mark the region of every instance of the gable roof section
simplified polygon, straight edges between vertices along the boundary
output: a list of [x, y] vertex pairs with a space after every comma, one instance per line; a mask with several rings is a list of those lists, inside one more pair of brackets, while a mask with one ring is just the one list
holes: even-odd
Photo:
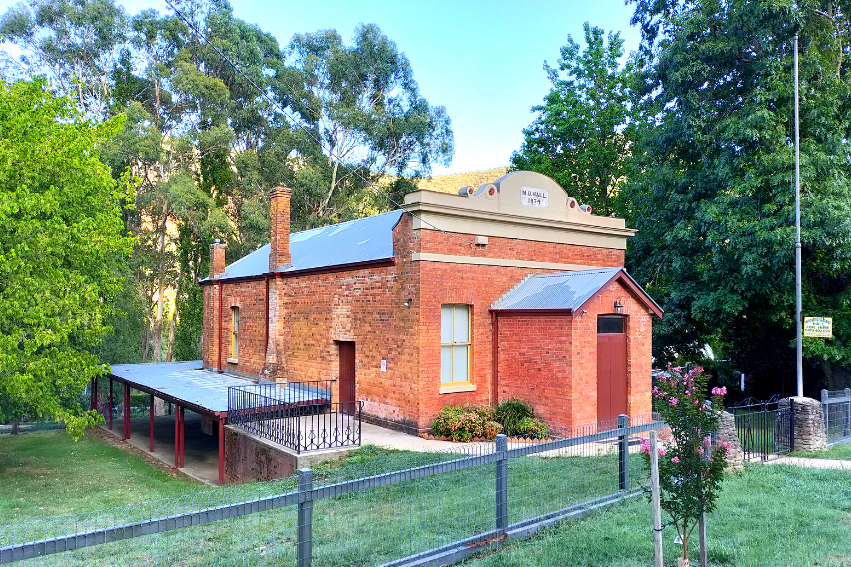
[[573, 313], [579, 310], [599, 293], [604, 288], [615, 280], [619, 280], [628, 288], [647, 306], [650, 311], [661, 318], [663, 314], [662, 310], [655, 302], [631, 277], [623, 268], [617, 267], [544, 274], [531, 274], [491, 305], [492, 311], [515, 311], [564, 310]]
[[[290, 234], [291, 263], [280, 273], [294, 272], [393, 259], [393, 230], [405, 211], [399, 210], [355, 220]], [[221, 280], [259, 276], [269, 273], [269, 261], [270, 243], [258, 249], [226, 267], [225, 273], [214, 279]], [[212, 281], [209, 277], [201, 281]]]

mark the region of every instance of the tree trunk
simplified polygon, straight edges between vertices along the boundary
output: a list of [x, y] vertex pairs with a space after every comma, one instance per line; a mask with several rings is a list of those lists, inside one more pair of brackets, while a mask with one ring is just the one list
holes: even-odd
[[325, 212], [335, 189], [337, 181], [337, 171], [339, 162], [334, 160], [332, 168], [332, 177], [329, 191], [327, 195], [322, 204], [321, 214], [324, 215]]
[[175, 321], [174, 312], [172, 312], [171, 316], [168, 322], [169, 326], [169, 332], [166, 355], [166, 362], [172, 362], [173, 350], [173, 346], [175, 335]]
[[165, 238], [167, 219], [167, 203], [164, 203], [163, 207], [159, 249], [158, 282], [158, 289], [157, 312], [153, 327], [153, 355], [156, 362], [161, 362], [162, 353], [161, 346], [161, 334], [165, 291], [164, 287], [165, 271]]
[[12, 422], [12, 426], [10, 434], [15, 435], [19, 434], [19, 429], [20, 423], [17, 419]]

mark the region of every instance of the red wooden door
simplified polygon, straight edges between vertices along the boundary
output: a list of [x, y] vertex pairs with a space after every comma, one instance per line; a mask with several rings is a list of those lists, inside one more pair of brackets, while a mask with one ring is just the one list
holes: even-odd
[[625, 327], [625, 317], [599, 317], [597, 335], [597, 421], [617, 420], [618, 414], [627, 414], [627, 351]]
[[339, 354], [339, 400], [341, 404], [340, 412], [352, 415], [355, 413], [355, 404], [346, 402], [352, 402], [356, 400], [355, 385], [355, 343], [342, 341], [338, 342]]

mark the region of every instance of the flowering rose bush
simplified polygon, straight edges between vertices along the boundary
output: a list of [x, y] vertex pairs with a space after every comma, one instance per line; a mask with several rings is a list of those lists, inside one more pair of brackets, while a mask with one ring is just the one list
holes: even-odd
[[[669, 426], [671, 434], [659, 448], [659, 476], [661, 492], [661, 506], [670, 516], [682, 540], [683, 550], [683, 561], [687, 560], [687, 550], [688, 540], [703, 514], [712, 510], [720, 490], [729, 445], [725, 442], [712, 443], [711, 435], [717, 428], [725, 388], [712, 388], [711, 401], [706, 399], [707, 378], [699, 366], [685, 373], [668, 367], [670, 376], [660, 376], [659, 383], [653, 390], [654, 409]], [[650, 454], [649, 440], [642, 442], [641, 450], [649, 464]]]

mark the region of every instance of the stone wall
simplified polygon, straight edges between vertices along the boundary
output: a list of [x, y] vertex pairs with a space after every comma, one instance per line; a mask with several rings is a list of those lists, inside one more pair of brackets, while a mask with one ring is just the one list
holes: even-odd
[[796, 396], [782, 399], [777, 404], [781, 414], [788, 410], [792, 401], [794, 412], [794, 439], [793, 450], [797, 452], [810, 452], [826, 448], [826, 438], [822, 406], [819, 401], [809, 398]]
[[728, 467], [734, 469], [740, 469], [743, 465], [743, 452], [739, 438], [736, 429], [734, 416], [728, 412], [722, 411], [719, 418], [717, 436], [719, 441], [727, 442], [730, 446], [727, 457], [728, 461]]

